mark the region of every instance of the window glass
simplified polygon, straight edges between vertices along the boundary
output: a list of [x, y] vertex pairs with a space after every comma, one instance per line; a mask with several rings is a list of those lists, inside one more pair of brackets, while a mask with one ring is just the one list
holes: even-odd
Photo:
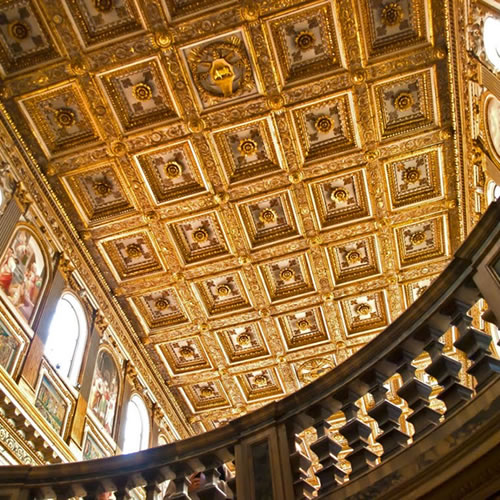
[[496, 200], [500, 198], [500, 186], [495, 183], [493, 180], [488, 183], [486, 196], [487, 198], [487, 203], [489, 204]]
[[495, 66], [496, 70], [500, 70], [500, 19], [492, 17], [488, 17], [484, 23], [483, 38], [486, 55], [489, 61]]
[[87, 336], [87, 327], [85, 315], [82, 307], [78, 300], [70, 293], [64, 293], [58, 303], [50, 326], [44, 353], [47, 358], [60, 374], [70, 379], [71, 383], [76, 383], [79, 373], [85, 344]]
[[149, 416], [145, 405], [142, 399], [135, 394], [130, 400], [127, 407], [125, 426], [123, 452], [128, 453], [135, 452], [144, 449], [148, 446], [149, 436]]

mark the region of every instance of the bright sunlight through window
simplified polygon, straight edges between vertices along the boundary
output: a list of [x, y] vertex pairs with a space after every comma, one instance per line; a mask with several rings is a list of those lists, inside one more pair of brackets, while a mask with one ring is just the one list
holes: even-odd
[[485, 50], [488, 60], [494, 65], [496, 69], [500, 71], [500, 19], [492, 17], [488, 17], [485, 21], [484, 25], [483, 36]]
[[142, 399], [137, 395], [133, 395], [128, 403], [125, 426], [125, 433], [124, 438], [123, 453], [130, 453], [142, 450], [148, 447], [149, 435], [149, 416], [145, 405]]
[[87, 328], [84, 311], [81, 305], [75, 297], [69, 293], [64, 293], [58, 303], [50, 326], [49, 333], [44, 353], [47, 358], [60, 374], [69, 379], [71, 383], [76, 383], [80, 369], [87, 333]]

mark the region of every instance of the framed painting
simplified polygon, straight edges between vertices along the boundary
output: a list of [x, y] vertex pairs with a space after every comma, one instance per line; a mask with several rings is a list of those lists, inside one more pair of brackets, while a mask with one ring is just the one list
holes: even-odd
[[0, 288], [15, 307], [28, 322], [31, 320], [42, 293], [47, 274], [47, 260], [41, 247], [32, 232], [26, 226], [19, 226], [0, 260]]
[[0, 364], [8, 373], [12, 373], [16, 365], [23, 344], [0, 319]]
[[82, 452], [82, 460], [91, 460], [96, 459], [103, 458], [109, 455], [100, 445], [98, 441], [90, 432], [87, 428], [85, 435], [83, 443]]
[[66, 425], [73, 406], [73, 402], [68, 391], [64, 387], [56, 378], [45, 362], [43, 362], [36, 393], [35, 406], [46, 421], [57, 433], [64, 437]]
[[92, 384], [89, 402], [90, 407], [100, 423], [109, 434], [112, 435], [114, 422], [119, 391], [119, 378], [117, 366], [113, 358], [109, 352], [103, 349], [98, 353]]

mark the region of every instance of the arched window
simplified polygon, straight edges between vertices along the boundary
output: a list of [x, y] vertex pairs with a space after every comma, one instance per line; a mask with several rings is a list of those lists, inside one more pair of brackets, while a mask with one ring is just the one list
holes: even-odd
[[47, 275], [46, 259], [39, 244], [32, 233], [27, 228], [21, 227], [15, 233], [10, 243], [0, 260], [0, 288], [6, 294], [10, 301], [24, 317], [29, 322], [32, 318], [40, 298]]
[[489, 204], [496, 200], [500, 198], [500, 186], [495, 183], [494, 181], [490, 181], [487, 186], [487, 193], [486, 191], [487, 203]]
[[57, 306], [50, 325], [49, 332], [44, 353], [47, 358], [60, 374], [66, 377], [74, 384], [77, 382], [87, 338], [87, 323], [85, 313], [81, 304], [73, 294], [67, 292], [62, 294]]
[[484, 22], [483, 35], [483, 42], [487, 58], [495, 68], [496, 70], [500, 70], [500, 19], [492, 17], [488, 17]]
[[168, 442], [166, 438], [163, 434], [160, 434], [158, 437], [158, 445], [156, 446], [162, 446], [168, 444]]
[[129, 453], [139, 451], [148, 447], [149, 439], [149, 415], [145, 404], [141, 397], [135, 394], [130, 399], [127, 408], [124, 433], [123, 453]]
[[119, 378], [117, 368], [112, 356], [104, 349], [99, 352], [94, 373], [89, 401], [91, 409], [99, 421], [110, 435], [112, 434], [119, 391]]

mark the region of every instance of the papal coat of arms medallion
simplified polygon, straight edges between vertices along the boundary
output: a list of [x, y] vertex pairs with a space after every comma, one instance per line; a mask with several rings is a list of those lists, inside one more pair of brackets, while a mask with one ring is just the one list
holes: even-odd
[[198, 91], [203, 102], [208, 103], [213, 103], [237, 97], [252, 91], [255, 86], [250, 62], [243, 41], [237, 36], [230, 37], [195, 47], [190, 51], [187, 57], [189, 66]]

